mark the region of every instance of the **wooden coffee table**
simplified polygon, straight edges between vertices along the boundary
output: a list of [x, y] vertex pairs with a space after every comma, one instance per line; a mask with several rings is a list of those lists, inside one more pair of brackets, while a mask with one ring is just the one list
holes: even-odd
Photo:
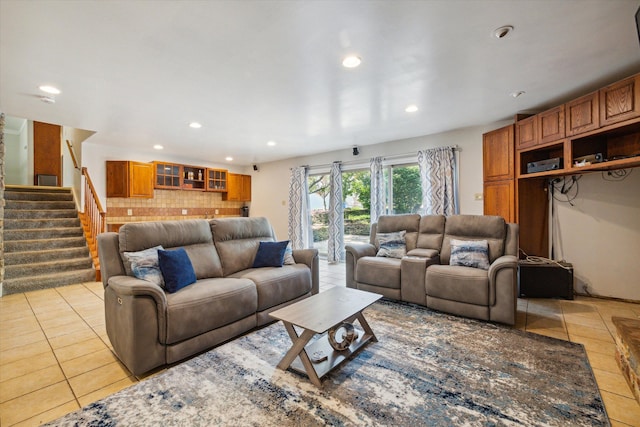
[[[346, 360], [360, 348], [370, 341], [378, 341], [361, 312], [382, 297], [382, 295], [339, 286], [325, 291], [270, 313], [272, 317], [282, 320], [293, 344], [277, 366], [284, 371], [290, 367], [294, 370], [308, 376], [311, 382], [321, 388], [320, 379], [334, 368]], [[345, 350], [337, 351], [331, 346], [326, 332], [331, 328], [342, 323], [352, 323], [357, 319], [361, 328], [355, 326], [357, 336]], [[327, 359], [320, 361], [310, 359], [318, 359], [312, 355], [324, 354]], [[307, 344], [317, 334], [324, 334], [313, 343]], [[302, 327], [303, 331], [299, 336], [294, 326]]]

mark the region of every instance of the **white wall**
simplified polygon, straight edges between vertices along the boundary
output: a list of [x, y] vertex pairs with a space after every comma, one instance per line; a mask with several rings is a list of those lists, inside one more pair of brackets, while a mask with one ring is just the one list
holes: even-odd
[[605, 181], [600, 173], [585, 174], [578, 182], [579, 188], [578, 195], [573, 204], [554, 202], [556, 214], [556, 236], [554, 240], [554, 254], [556, 259], [564, 259], [573, 264], [576, 290], [583, 294], [583, 284], [587, 284], [587, 291], [592, 294], [640, 301], [640, 169], [633, 169], [625, 180], [617, 182]]
[[26, 142], [26, 131], [19, 133], [9, 133], [5, 132], [4, 136], [5, 144], [5, 184], [10, 185], [29, 185], [27, 173], [27, 162], [28, 148]]
[[460, 212], [464, 214], [483, 214], [483, 202], [474, 200], [474, 193], [483, 193], [482, 158], [482, 134], [486, 132], [503, 126], [508, 123], [498, 123], [492, 125], [466, 128], [443, 133], [364, 146], [360, 146], [360, 155], [356, 157], [352, 155], [352, 148], [311, 156], [288, 159], [259, 165], [259, 172], [252, 172], [252, 193], [251, 216], [263, 216], [268, 218], [272, 224], [277, 236], [285, 239], [288, 234], [288, 193], [290, 168], [303, 165], [311, 166], [330, 163], [334, 161], [351, 162], [358, 159], [368, 166], [370, 157], [416, 153], [416, 162], [418, 150], [443, 146], [457, 145], [459, 149], [459, 202]]

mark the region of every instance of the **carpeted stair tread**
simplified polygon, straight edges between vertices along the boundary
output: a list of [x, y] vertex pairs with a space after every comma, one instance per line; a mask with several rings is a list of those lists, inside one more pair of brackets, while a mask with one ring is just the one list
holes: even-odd
[[35, 229], [12, 229], [4, 231], [4, 238], [5, 242], [21, 240], [36, 240], [56, 238], [83, 236], [84, 234], [82, 228], [78, 226], [78, 227], [51, 228]]
[[4, 216], [5, 220], [10, 219], [27, 219], [50, 218], [77, 218], [78, 214], [75, 208], [71, 209], [45, 209], [47, 210], [39, 209], [9, 209], [5, 206], [5, 212]]
[[71, 193], [71, 187], [64, 187], [42, 186], [28, 186], [10, 185], [5, 186], [5, 192], [21, 192], [44, 193]]
[[36, 201], [73, 201], [73, 194], [69, 192], [36, 192], [14, 191], [5, 191], [5, 200], [13, 200]]
[[88, 282], [94, 282], [96, 277], [95, 269], [91, 268], [87, 269], [52, 274], [48, 274], [12, 279], [5, 279], [3, 283], [3, 295], [33, 291], [55, 287]]
[[23, 264], [5, 266], [5, 279], [14, 279], [24, 277], [36, 276], [56, 273], [68, 271], [72, 271], [92, 268], [93, 264], [90, 257], [87, 256], [83, 258], [76, 258], [61, 260]]
[[80, 258], [89, 256], [89, 249], [85, 246], [80, 246], [78, 247], [52, 249], [28, 251], [16, 252], [5, 252], [4, 256], [5, 266], [23, 264], [31, 262], [36, 263], [65, 259]]
[[82, 247], [86, 247], [86, 240], [82, 235], [77, 237], [68, 237], [52, 239], [27, 240], [15, 241], [4, 241], [5, 250], [5, 254], [8, 252], [15, 252], [32, 251], [59, 248]]
[[81, 221], [77, 218], [50, 218], [28, 219], [5, 219], [4, 226], [4, 230], [25, 229], [48, 228], [78, 227], [81, 226]]
[[75, 201], [41, 201], [19, 200], [5, 200], [5, 209], [17, 209], [21, 210], [25, 209], [27, 210], [36, 209], [40, 210], [49, 209], [76, 209]]

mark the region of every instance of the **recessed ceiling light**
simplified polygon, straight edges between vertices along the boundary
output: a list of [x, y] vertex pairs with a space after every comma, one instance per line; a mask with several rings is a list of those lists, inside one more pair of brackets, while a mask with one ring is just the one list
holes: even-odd
[[198, 129], [202, 127], [202, 125], [200, 123], [196, 122], [191, 122], [189, 125], [191, 128]]
[[49, 104], [53, 104], [56, 102], [55, 99], [55, 98], [48, 96], [41, 96], [40, 99], [41, 101]]
[[228, 157], [225, 158], [226, 161], [233, 161], [233, 157], [228, 156]]
[[352, 56], [348, 56], [343, 59], [342, 64], [345, 68], [353, 68], [358, 67], [361, 63], [361, 58], [357, 56], [353, 55]]
[[405, 109], [406, 112], [411, 113], [419, 111], [417, 106], [412, 104], [412, 105], [407, 106]]
[[267, 146], [271, 146], [272, 147], [276, 145], [276, 142], [271, 140], [267, 142]]
[[506, 25], [496, 29], [492, 33], [494, 37], [498, 39], [502, 39], [508, 36], [514, 29], [514, 27], [510, 25]]
[[526, 93], [525, 91], [515, 91], [511, 93], [510, 92], [510, 96], [514, 98], [517, 98]]
[[163, 150], [164, 147], [161, 145], [157, 144], [153, 146], [154, 149], [159, 150]]
[[61, 93], [61, 91], [55, 87], [47, 85], [42, 85], [38, 87], [42, 91], [47, 93], [56, 95]]

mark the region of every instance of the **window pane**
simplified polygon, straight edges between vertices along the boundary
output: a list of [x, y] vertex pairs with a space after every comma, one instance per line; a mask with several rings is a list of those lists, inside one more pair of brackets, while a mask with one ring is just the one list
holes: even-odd
[[417, 165], [412, 165], [408, 166], [398, 166], [392, 167], [392, 208], [391, 212], [394, 214], [418, 213], [422, 202], [422, 195], [420, 182], [419, 169]]
[[360, 170], [357, 171], [342, 172], [344, 207], [344, 238], [345, 244], [357, 242], [368, 242], [370, 230], [370, 170]]

